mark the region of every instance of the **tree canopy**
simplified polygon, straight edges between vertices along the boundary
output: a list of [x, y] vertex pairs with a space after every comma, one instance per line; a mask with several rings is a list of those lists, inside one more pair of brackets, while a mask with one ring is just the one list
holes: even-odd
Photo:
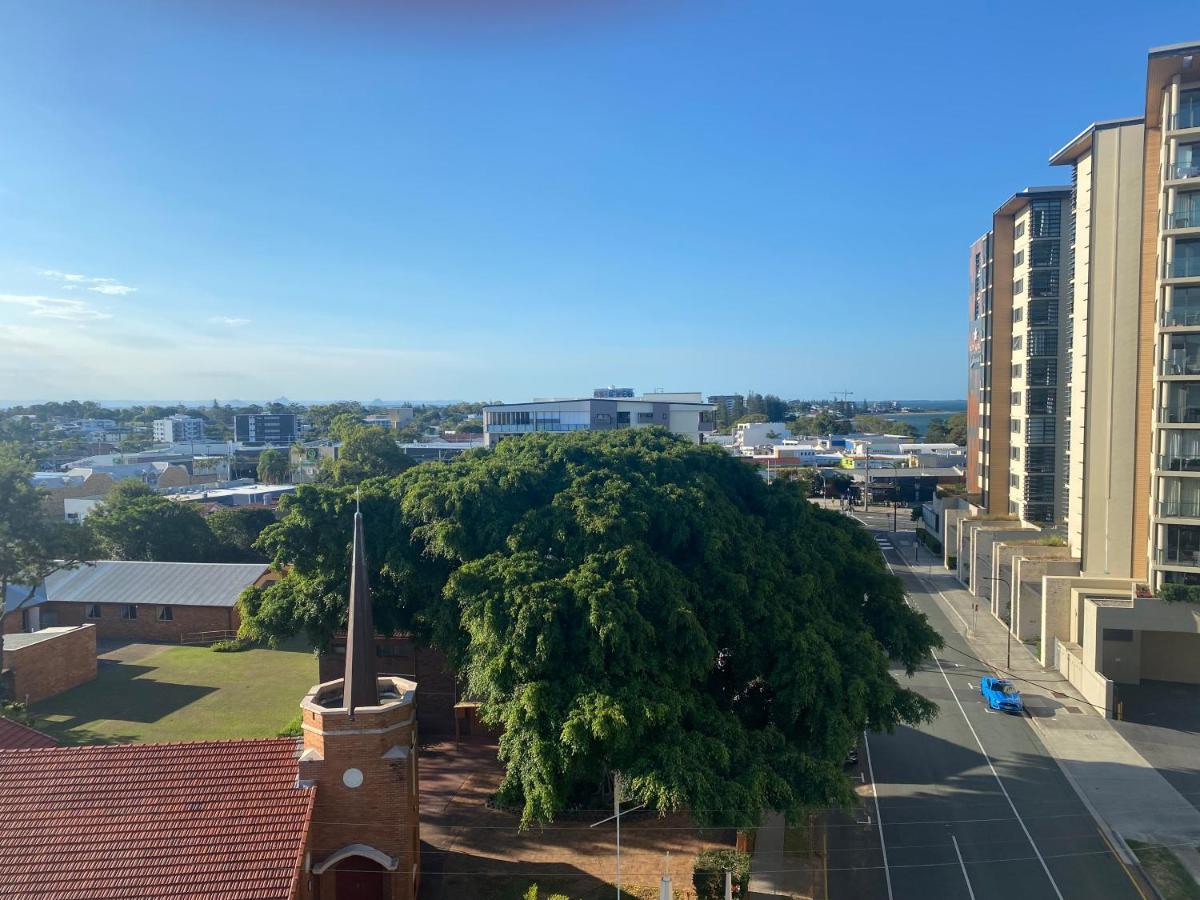
[[215, 541], [213, 554], [214, 561], [229, 562], [253, 562], [266, 561], [265, 555], [254, 547], [256, 540], [265, 528], [275, 523], [276, 518], [273, 510], [262, 506], [245, 506], [212, 511], [204, 520]]
[[216, 542], [204, 519], [197, 510], [188, 504], [171, 501], [138, 481], [127, 480], [118, 483], [87, 517], [85, 527], [94, 537], [100, 559], [190, 562], [209, 561], [215, 556]]
[[930, 421], [926, 429], [925, 440], [932, 443], [954, 443], [960, 446], [965, 446], [967, 442], [967, 421], [965, 413], [957, 413], [945, 418], [935, 418]]
[[335, 423], [335, 430], [341, 443], [338, 459], [328, 466], [326, 479], [337, 485], [357, 484], [367, 479], [394, 476], [415, 464], [398, 446], [395, 439], [389, 431], [376, 427], [342, 421]]
[[[764, 808], [789, 810], [847, 796], [841, 761], [864, 728], [885, 729], [931, 716], [933, 705], [900, 686], [889, 673], [889, 657], [913, 669], [940, 640], [923, 618], [904, 603], [901, 583], [887, 572], [873, 540], [857, 523], [809, 503], [794, 483], [770, 485], [718, 448], [697, 446], [654, 428], [618, 432], [532, 435], [446, 462], [421, 465], [393, 479], [368, 481], [361, 490], [377, 630], [407, 629], [444, 650], [489, 722], [504, 726], [499, 753], [508, 770], [501, 796], [522, 805], [525, 821], [548, 820], [567, 805], [591, 797], [612, 770], [622, 771], [629, 795], [664, 810], [686, 807], [702, 821], [753, 825]], [[284, 519], [264, 532], [258, 544], [289, 572], [281, 582], [242, 597], [244, 636], [277, 641], [303, 629], [322, 646], [345, 621], [354, 490], [313, 485], [284, 500]]]
[[286, 482], [289, 468], [288, 455], [277, 449], [269, 448], [263, 450], [259, 456], [256, 473], [259, 481], [266, 484], [282, 484]]
[[[47, 576], [61, 569], [74, 567], [90, 557], [89, 534], [82, 529], [61, 519], [52, 518], [43, 507], [44, 492], [34, 487], [31, 481], [34, 469], [32, 461], [19, 453], [14, 446], [0, 444], [0, 634], [3, 630], [6, 602], [10, 588], [18, 585], [32, 590]], [[4, 662], [0, 658], [0, 671]]]
[[853, 420], [854, 427], [860, 432], [899, 435], [915, 438], [917, 433], [915, 428], [909, 423], [891, 420], [880, 415], [856, 415]]

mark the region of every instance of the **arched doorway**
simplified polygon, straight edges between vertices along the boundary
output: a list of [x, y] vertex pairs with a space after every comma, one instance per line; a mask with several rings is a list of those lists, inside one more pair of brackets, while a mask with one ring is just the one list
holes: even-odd
[[388, 876], [387, 870], [376, 861], [357, 855], [351, 855], [339, 861], [334, 868], [335, 890], [336, 900], [390, 900], [387, 880]]

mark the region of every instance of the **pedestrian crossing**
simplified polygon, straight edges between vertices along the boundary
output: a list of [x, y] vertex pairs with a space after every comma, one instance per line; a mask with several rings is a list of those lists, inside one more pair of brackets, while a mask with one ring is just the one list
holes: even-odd
[[893, 546], [888, 538], [879, 535], [875, 535], [874, 538], [880, 549], [885, 551], [893, 549]]

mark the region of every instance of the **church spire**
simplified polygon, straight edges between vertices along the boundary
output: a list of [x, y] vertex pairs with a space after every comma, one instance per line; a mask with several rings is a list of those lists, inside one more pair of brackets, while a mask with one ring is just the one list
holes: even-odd
[[351, 716], [357, 707], [375, 706], [379, 704], [377, 684], [376, 653], [370, 593], [366, 567], [362, 514], [357, 509], [354, 518], [354, 533], [348, 626], [343, 693], [345, 708]]

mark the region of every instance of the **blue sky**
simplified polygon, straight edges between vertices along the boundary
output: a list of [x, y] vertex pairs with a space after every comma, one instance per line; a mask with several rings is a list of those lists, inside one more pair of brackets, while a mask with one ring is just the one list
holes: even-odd
[[[1069, 181], [1070, 171], [1047, 168], [1047, 156], [1093, 120], [1140, 114], [1147, 48], [1200, 37], [1194, 3], [1090, 4], [1088, 17], [1068, 3], [812, 4], [794, 2], [454, 2], [447, 4], [0, 2], [0, 399], [413, 398], [524, 399], [619, 383], [645, 390], [760, 391], [811, 397], [848, 387], [859, 397], [961, 397], [965, 391], [966, 250], [1007, 195], [1026, 185]], [[320, 10], [355, 5], [354, 17]]]

